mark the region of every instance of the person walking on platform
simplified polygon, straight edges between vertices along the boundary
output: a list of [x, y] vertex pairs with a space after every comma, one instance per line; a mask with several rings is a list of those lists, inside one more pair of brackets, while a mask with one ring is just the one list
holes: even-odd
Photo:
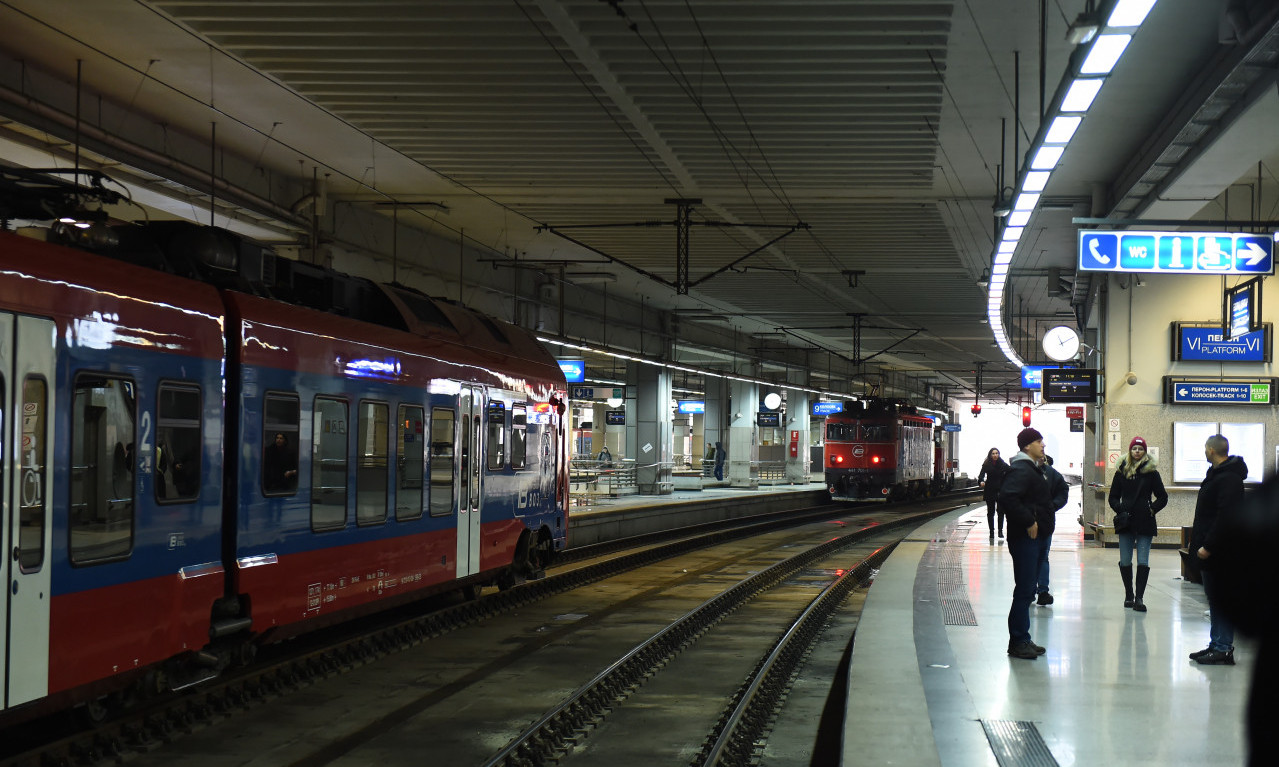
[[726, 458], [726, 452], [721, 442], [716, 440], [714, 451], [714, 476], [717, 481], [723, 481], [724, 466]]
[[1008, 520], [1007, 545], [1013, 562], [1014, 590], [1008, 618], [1009, 642], [1007, 651], [1010, 656], [1023, 659], [1033, 659], [1045, 653], [1045, 648], [1032, 642], [1030, 631], [1029, 607], [1034, 600], [1039, 554], [1036, 539], [1039, 533], [1039, 520], [1050, 513], [1051, 495], [1050, 481], [1039, 464], [1045, 455], [1042, 434], [1033, 428], [1027, 428], [1018, 433], [1017, 442], [1020, 452], [1012, 458], [998, 497], [998, 503]]
[[1218, 594], [1214, 571], [1216, 564], [1213, 559], [1217, 546], [1217, 528], [1226, 520], [1237, 512], [1243, 500], [1243, 480], [1248, 476], [1248, 468], [1241, 457], [1229, 455], [1229, 442], [1222, 434], [1216, 434], [1207, 439], [1205, 445], [1205, 457], [1211, 464], [1203, 481], [1197, 499], [1189, 548], [1198, 563], [1210, 610], [1210, 642], [1208, 647], [1189, 656], [1192, 660], [1205, 665], [1234, 665], [1233, 646], [1234, 628], [1224, 610], [1219, 609], [1222, 596]]
[[1050, 488], [1050, 501], [1048, 513], [1038, 517], [1039, 525], [1037, 541], [1038, 551], [1035, 591], [1037, 595], [1037, 603], [1041, 606], [1051, 606], [1055, 600], [1049, 590], [1049, 579], [1050, 573], [1049, 556], [1055, 524], [1055, 516], [1057, 511], [1066, 505], [1069, 495], [1069, 486], [1062, 475], [1054, 469], [1052, 458], [1045, 453], [1041, 466]]
[[[987, 517], [990, 541], [993, 545], [997, 531], [999, 538], [1003, 539], [1004, 519], [1004, 513], [998, 507], [997, 499], [1003, 479], [1009, 468], [1007, 463], [1003, 461], [1000, 452], [997, 448], [992, 447], [980, 470], [978, 478], [979, 486], [983, 488], [983, 497], [987, 506]], [[998, 517], [998, 528], [995, 524], [996, 513]]]
[[[1146, 441], [1138, 435], [1130, 443], [1128, 454], [1120, 463], [1112, 481], [1108, 497], [1108, 505], [1115, 514], [1115, 530], [1119, 540], [1120, 558], [1119, 567], [1125, 590], [1124, 607], [1144, 613], [1147, 609], [1142, 598], [1150, 575], [1149, 554], [1153, 538], [1157, 532], [1156, 514], [1167, 505], [1168, 497], [1154, 459], [1148, 455]], [[1134, 593], [1132, 558], [1134, 546], [1137, 554], [1136, 588]]]

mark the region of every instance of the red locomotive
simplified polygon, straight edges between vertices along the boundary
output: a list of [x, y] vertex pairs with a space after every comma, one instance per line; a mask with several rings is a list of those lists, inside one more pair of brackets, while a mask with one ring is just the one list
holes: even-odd
[[925, 495], [932, 487], [934, 464], [933, 419], [917, 414], [913, 407], [898, 403], [858, 402], [844, 412], [828, 416], [825, 423], [824, 470], [825, 482], [833, 500], [900, 499]]

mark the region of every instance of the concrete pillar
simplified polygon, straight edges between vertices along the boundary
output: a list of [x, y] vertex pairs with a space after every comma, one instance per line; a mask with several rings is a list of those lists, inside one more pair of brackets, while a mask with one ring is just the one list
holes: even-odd
[[787, 392], [787, 404], [785, 478], [790, 483], [808, 483], [810, 479], [810, 455], [809, 451], [810, 429], [810, 398], [808, 393], [791, 390]]
[[[628, 363], [628, 381], [634, 381], [635, 397], [634, 415], [636, 451], [628, 454], [636, 458], [638, 493], [650, 495], [662, 495], [671, 493], [673, 488], [671, 475], [672, 409], [672, 378], [669, 369], [635, 363]], [[631, 421], [630, 408], [627, 421]]]
[[[716, 377], [706, 377], [705, 382], [705, 412], [703, 416], [703, 437], [704, 441], [703, 456], [712, 451], [717, 442], [723, 442], [726, 451], [728, 446], [728, 425], [731, 419], [728, 380]], [[710, 461], [714, 463], [714, 456], [712, 452]], [[713, 473], [706, 475], [713, 477]]]
[[727, 447], [727, 464], [726, 477], [732, 487], [754, 488], [758, 486], [758, 478], [753, 469], [758, 453], [756, 417], [759, 409], [759, 396], [757, 383], [732, 380], [730, 384], [730, 398], [732, 410]]

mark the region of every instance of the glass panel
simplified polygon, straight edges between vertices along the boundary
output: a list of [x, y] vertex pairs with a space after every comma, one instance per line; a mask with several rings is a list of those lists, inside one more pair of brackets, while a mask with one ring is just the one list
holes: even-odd
[[455, 478], [455, 444], [454, 413], [451, 409], [433, 408], [431, 422], [430, 479], [430, 515], [435, 516], [446, 516], [452, 514]]
[[526, 405], [520, 404], [512, 407], [511, 458], [511, 466], [516, 469], [524, 467], [526, 463], [526, 434], [527, 428]]
[[357, 455], [357, 525], [383, 524], [387, 516], [389, 468], [388, 464], [389, 420], [389, 408], [387, 404], [366, 401], [360, 403], [359, 436]]
[[69, 528], [71, 562], [78, 564], [122, 558], [131, 553], [134, 510], [134, 477], [137, 460], [134, 445], [136, 430], [136, 393], [131, 381], [95, 375], [79, 375], [75, 382], [72, 407]]
[[506, 415], [505, 410], [499, 402], [489, 405], [487, 416], [487, 468], [494, 470], [502, 468], [505, 462]]
[[21, 449], [19, 455], [18, 475], [20, 479], [20, 511], [18, 547], [20, 568], [25, 572], [37, 570], [42, 566], [46, 520], [45, 475], [47, 460], [47, 385], [44, 380], [30, 377], [24, 381], [21, 432]]
[[423, 512], [425, 452], [424, 411], [422, 407], [401, 405], [398, 410], [396, 518], [401, 521], [421, 518]]
[[312, 528], [316, 530], [339, 529], [346, 524], [348, 452], [347, 438], [348, 406], [346, 402], [317, 397], [313, 414], [311, 474]]
[[159, 501], [191, 501], [199, 495], [201, 474], [202, 436], [202, 412], [201, 391], [196, 387], [163, 384], [158, 391], [156, 452], [156, 461], [153, 476], [155, 497]]
[[264, 417], [262, 484], [265, 495], [295, 495], [298, 487], [298, 471], [300, 406], [297, 396], [267, 394], [264, 399], [263, 409]]

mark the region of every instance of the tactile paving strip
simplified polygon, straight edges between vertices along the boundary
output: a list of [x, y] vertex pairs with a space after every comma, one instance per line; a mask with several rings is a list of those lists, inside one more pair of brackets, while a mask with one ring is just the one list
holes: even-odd
[[983, 720], [981, 722], [993, 753], [1000, 767], [1057, 767], [1058, 763], [1052, 755], [1034, 723], [1027, 721], [1003, 720]]
[[974, 626], [978, 624], [967, 593], [962, 561], [966, 539], [973, 523], [960, 522], [949, 526], [928, 546], [936, 553], [938, 596], [945, 625]]

